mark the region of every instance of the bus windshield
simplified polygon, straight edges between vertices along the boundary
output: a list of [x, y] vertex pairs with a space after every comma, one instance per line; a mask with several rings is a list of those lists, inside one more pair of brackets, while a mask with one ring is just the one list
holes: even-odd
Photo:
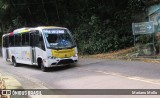
[[70, 30], [62, 29], [43, 29], [42, 32], [44, 33], [46, 41], [47, 47], [50, 48], [57, 49], [70, 48], [74, 46], [75, 46], [75, 44], [71, 35], [69, 31]]

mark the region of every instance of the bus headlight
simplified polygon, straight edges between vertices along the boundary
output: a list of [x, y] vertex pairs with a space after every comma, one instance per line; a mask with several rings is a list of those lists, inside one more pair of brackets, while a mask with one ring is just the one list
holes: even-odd
[[76, 54], [72, 57], [77, 57], [77, 54]]

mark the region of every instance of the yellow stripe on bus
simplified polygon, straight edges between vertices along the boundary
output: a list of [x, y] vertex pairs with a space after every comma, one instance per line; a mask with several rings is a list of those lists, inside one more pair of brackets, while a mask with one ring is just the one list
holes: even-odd
[[20, 33], [23, 33], [31, 31], [29, 30], [24, 30], [20, 31]]

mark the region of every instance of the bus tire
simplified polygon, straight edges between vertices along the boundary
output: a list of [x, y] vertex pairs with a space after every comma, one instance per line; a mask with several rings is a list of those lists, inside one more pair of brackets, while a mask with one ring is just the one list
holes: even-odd
[[14, 67], [18, 67], [18, 65], [16, 61], [15, 57], [12, 57], [12, 62]]
[[45, 72], [47, 72], [47, 70], [48, 72], [47, 67], [44, 66], [43, 62], [41, 62], [41, 66], [40, 66], [42, 71]]

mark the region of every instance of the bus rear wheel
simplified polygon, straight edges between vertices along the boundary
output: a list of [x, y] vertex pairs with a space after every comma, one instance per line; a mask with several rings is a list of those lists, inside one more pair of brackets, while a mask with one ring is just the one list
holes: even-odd
[[18, 65], [16, 61], [15, 57], [12, 57], [12, 62], [14, 67], [18, 67]]

